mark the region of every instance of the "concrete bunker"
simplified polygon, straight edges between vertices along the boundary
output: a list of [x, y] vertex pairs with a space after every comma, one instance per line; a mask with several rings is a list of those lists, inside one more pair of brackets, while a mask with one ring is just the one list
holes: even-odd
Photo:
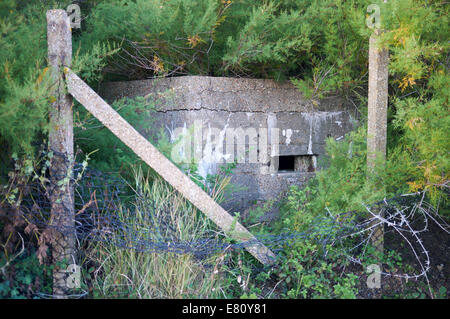
[[[183, 159], [196, 157], [198, 166], [198, 174], [204, 177], [218, 172], [221, 166], [227, 163], [237, 163], [230, 182], [237, 187], [232, 195], [222, 205], [225, 209], [236, 212], [243, 212], [257, 202], [273, 199], [278, 200], [291, 185], [302, 186], [320, 167], [320, 159], [324, 154], [325, 141], [328, 136], [339, 140], [353, 128], [352, 111], [341, 97], [328, 97], [318, 101], [307, 100], [291, 83], [278, 83], [273, 80], [198, 76], [179, 77], [120, 82], [110, 82], [102, 85], [100, 93], [109, 102], [124, 97], [145, 96], [159, 100], [153, 124], [149, 129], [150, 135], [158, 132], [162, 128], [166, 131], [172, 142], [178, 143], [177, 154]], [[180, 136], [187, 137], [180, 140]]]

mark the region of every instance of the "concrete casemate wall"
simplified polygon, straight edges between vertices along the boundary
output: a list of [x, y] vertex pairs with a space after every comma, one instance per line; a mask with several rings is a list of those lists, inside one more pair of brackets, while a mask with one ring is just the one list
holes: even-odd
[[291, 184], [301, 186], [320, 168], [321, 158], [324, 154], [325, 141], [328, 136], [339, 140], [354, 127], [352, 111], [342, 98], [330, 97], [317, 101], [308, 100], [290, 83], [280, 83], [264, 79], [232, 78], [200, 76], [184, 76], [178, 77], [133, 81], [104, 83], [100, 89], [100, 95], [109, 102], [125, 97], [143, 96], [156, 101], [157, 111], [149, 122], [151, 127], [145, 130], [148, 137], [153, 136], [163, 128], [174, 143], [178, 143], [174, 150], [179, 162], [185, 157], [195, 156], [198, 167], [198, 174], [204, 177], [219, 172], [224, 163], [237, 161], [231, 181], [235, 189], [222, 204], [224, 208], [231, 211], [244, 213], [251, 206], [270, 199], [278, 200]]

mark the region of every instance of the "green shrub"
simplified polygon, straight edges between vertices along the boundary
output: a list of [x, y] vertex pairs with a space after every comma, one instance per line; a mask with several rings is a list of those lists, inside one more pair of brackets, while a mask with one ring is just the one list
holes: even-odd
[[[66, 7], [69, 1], [63, 1], [59, 3], [28, 3], [24, 4], [17, 1], [9, 1], [8, 14], [1, 11], [0, 18], [0, 77], [0, 143], [2, 147], [1, 158], [2, 162], [0, 174], [3, 179], [6, 175], [6, 170], [10, 168], [10, 159], [12, 154], [16, 153], [20, 156], [24, 155], [36, 155], [36, 145], [40, 145], [46, 138], [48, 131], [48, 108], [50, 104], [48, 94], [49, 86], [51, 85], [47, 70], [46, 9]], [[86, 81], [92, 83], [99, 80], [101, 76], [100, 71], [105, 66], [104, 62], [107, 57], [117, 52], [116, 48], [106, 42], [100, 42], [90, 43], [89, 47], [81, 46], [82, 41], [77, 42], [74, 35], [74, 49], [72, 69]]]
[[[129, 173], [131, 166], [143, 163], [130, 148], [129, 148], [118, 138], [78, 103], [75, 109], [74, 132], [76, 146], [85, 153], [93, 153], [89, 165], [93, 168], [106, 172], [112, 172], [120, 174], [128, 180], [133, 181], [133, 176]], [[149, 136], [149, 129], [152, 125], [153, 113], [155, 110], [155, 101], [141, 97], [137, 97], [133, 99], [124, 98], [114, 102], [111, 106], [137, 130], [142, 134]], [[158, 143], [163, 140], [164, 135], [159, 137]]]
[[51, 267], [40, 264], [38, 259], [34, 251], [27, 251], [23, 250], [15, 253], [15, 256], [9, 256], [4, 249], [0, 254], [0, 298], [4, 299], [8, 298], [16, 299], [35, 298], [39, 298], [40, 294], [51, 294], [51, 286], [52, 278]]

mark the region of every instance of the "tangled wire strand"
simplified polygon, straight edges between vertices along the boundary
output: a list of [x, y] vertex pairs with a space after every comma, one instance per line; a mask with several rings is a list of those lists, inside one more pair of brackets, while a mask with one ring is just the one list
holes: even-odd
[[[240, 250], [255, 242], [232, 243], [226, 239], [220, 240], [216, 236], [188, 241], [179, 240], [173, 225], [162, 217], [165, 213], [154, 214], [158, 210], [171, 210], [170, 205], [159, 206], [149, 203], [150, 208], [142, 212], [145, 223], [140, 223], [135, 220], [122, 220], [117, 216], [122, 206], [125, 184], [120, 178], [91, 169], [86, 170], [78, 164], [74, 167], [74, 180], [78, 181], [75, 190], [75, 216], [74, 227], [55, 226], [49, 223], [51, 204], [38, 185], [31, 186], [32, 190], [22, 203], [28, 222], [40, 229], [52, 229], [63, 234], [75, 233], [79, 248], [86, 242], [107, 242], [123, 249], [131, 249], [143, 253], [167, 253], [192, 254], [199, 259], [228, 250]], [[256, 235], [256, 240], [262, 243], [276, 253], [303, 240], [313, 240], [320, 243], [326, 257], [328, 244], [333, 247], [340, 246], [345, 256], [353, 263], [363, 265], [362, 259], [365, 255], [369, 245], [380, 238], [373, 238], [379, 234], [376, 230], [383, 229], [382, 234], [395, 233], [406, 243], [417, 261], [419, 272], [412, 274], [403, 274], [380, 271], [380, 275], [411, 279], [424, 277], [429, 285], [427, 273], [430, 269], [430, 255], [420, 236], [429, 229], [430, 222], [434, 223], [448, 235], [450, 227], [437, 213], [433, 206], [425, 201], [425, 192], [411, 194], [404, 194], [369, 205], [364, 205], [365, 212], [352, 211], [338, 214], [334, 214], [327, 209], [328, 215], [316, 219], [312, 228], [304, 232], [287, 231], [279, 234]], [[353, 239], [353, 246], [346, 244], [348, 239]], [[416, 224], [422, 225], [419, 229], [414, 228]], [[83, 174], [82, 178], [77, 174]], [[157, 215], [158, 221], [154, 220]]]

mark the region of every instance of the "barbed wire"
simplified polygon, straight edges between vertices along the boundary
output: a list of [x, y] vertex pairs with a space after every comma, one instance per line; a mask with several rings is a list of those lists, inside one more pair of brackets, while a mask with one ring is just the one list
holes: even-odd
[[[76, 234], [76, 239], [80, 248], [85, 242], [102, 242], [124, 249], [130, 249], [143, 253], [168, 253], [191, 254], [197, 258], [204, 258], [229, 250], [240, 250], [255, 243], [251, 241], [234, 243], [223, 237], [219, 237], [213, 232], [204, 238], [189, 240], [181, 240], [174, 226], [161, 216], [167, 216], [171, 209], [170, 204], [163, 205], [147, 202], [148, 207], [140, 212], [141, 220], [120, 218], [120, 212], [127, 208], [124, 202], [133, 196], [128, 192], [126, 182], [116, 175], [86, 168], [81, 164], [74, 165], [72, 181], [77, 181], [74, 190], [75, 220], [72, 227], [56, 226], [49, 222], [51, 205], [48, 190], [43, 191], [42, 184], [36, 182], [26, 186], [30, 189], [28, 193], [22, 200], [21, 206], [28, 223], [35, 225], [39, 229], [52, 229], [64, 235]], [[262, 243], [274, 252], [279, 260], [283, 258], [283, 251], [301, 241], [313, 241], [321, 246], [325, 258], [330, 247], [339, 248], [344, 256], [354, 264], [363, 265], [363, 259], [372, 243], [379, 240], [377, 229], [383, 229], [382, 236], [393, 234], [406, 243], [416, 260], [418, 268], [417, 273], [392, 273], [379, 270], [380, 275], [416, 280], [423, 276], [429, 284], [427, 274], [430, 269], [430, 254], [420, 236], [429, 229], [430, 222], [435, 223], [444, 233], [449, 234], [450, 227], [438, 214], [432, 205], [426, 202], [424, 192], [404, 194], [369, 205], [363, 205], [364, 210], [333, 214], [328, 208], [326, 215], [318, 217], [307, 231], [299, 232], [286, 230], [276, 234], [264, 234], [256, 235], [256, 240]]]

